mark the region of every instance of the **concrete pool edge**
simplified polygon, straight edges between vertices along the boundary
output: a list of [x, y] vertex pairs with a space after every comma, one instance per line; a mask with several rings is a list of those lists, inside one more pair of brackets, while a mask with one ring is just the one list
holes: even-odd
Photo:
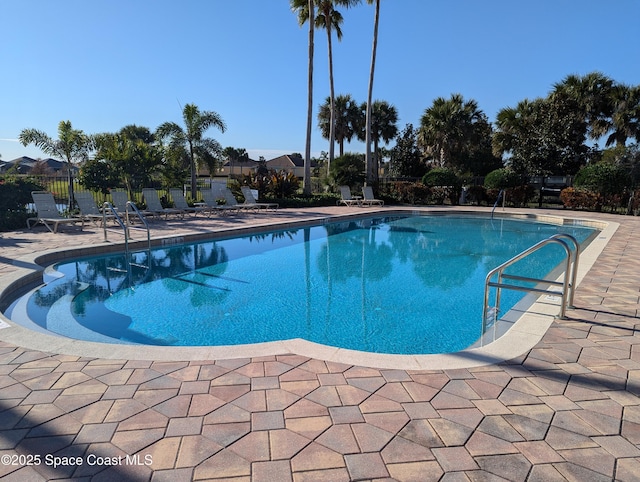
[[[111, 344], [88, 342], [35, 332], [12, 322], [2, 315], [0, 320], [8, 326], [0, 330], [0, 340], [22, 347], [52, 353], [96, 358], [142, 360], [193, 360], [247, 358], [292, 353], [313, 358], [353, 365], [392, 369], [429, 370], [464, 368], [493, 364], [518, 357], [535, 346], [553, 322], [558, 307], [551, 302], [538, 300], [525, 312], [508, 314], [517, 318], [511, 329], [498, 339], [484, 346], [449, 354], [427, 355], [395, 355], [361, 352], [322, 345], [300, 339], [245, 345], [204, 347], [177, 347]], [[459, 210], [410, 207], [402, 209], [394, 208], [350, 214], [313, 217], [300, 221], [273, 222], [192, 235], [154, 237], [154, 245], [160, 246], [213, 237], [223, 237], [260, 231], [266, 228], [277, 229], [381, 215], [429, 214], [487, 216], [487, 211]], [[60, 260], [121, 249], [121, 245], [105, 244], [75, 249], [58, 249], [15, 260], [16, 271], [0, 278], [0, 300], [4, 300], [13, 293], [41, 279], [44, 266]], [[616, 231], [620, 223], [590, 219], [586, 216], [549, 215], [514, 211], [496, 213], [496, 219], [512, 218], [560, 224], [578, 224], [596, 227], [603, 230], [581, 254], [577, 285], [589, 270], [608, 241]]]

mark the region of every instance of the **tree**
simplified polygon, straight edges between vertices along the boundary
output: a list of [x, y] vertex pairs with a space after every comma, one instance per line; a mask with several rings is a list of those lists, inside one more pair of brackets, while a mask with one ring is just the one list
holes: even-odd
[[[314, 0], [317, 11], [315, 18], [315, 27], [322, 28], [327, 31], [328, 51], [329, 79], [330, 89], [330, 114], [329, 154], [328, 169], [334, 158], [334, 147], [335, 131], [334, 133], [335, 108], [334, 104], [335, 98], [333, 68], [332, 33], [334, 30], [339, 41], [342, 39], [342, 34], [341, 25], [343, 21], [343, 17], [339, 11], [335, 9], [335, 6], [341, 6], [348, 8], [359, 3], [361, 0]], [[299, 10], [302, 17], [299, 17], [299, 22], [303, 23], [309, 20], [309, 14], [312, 10], [308, 8]], [[303, 0], [292, 0], [298, 4]]]
[[239, 163], [248, 161], [249, 157], [247, 152], [245, 148], [226, 147], [222, 152], [223, 157], [224, 157], [229, 161], [230, 167], [230, 174], [233, 175], [233, 169], [234, 165]]
[[510, 155], [506, 163], [519, 174], [547, 176], [557, 174], [574, 174], [582, 164], [586, 162], [589, 149], [585, 144], [586, 136], [586, 122], [583, 114], [576, 105], [576, 101], [566, 96], [550, 96], [544, 99], [540, 98], [532, 101], [526, 99], [518, 103], [517, 108], [505, 108], [498, 112], [493, 143], [494, 154], [500, 156], [506, 153]]
[[365, 144], [366, 146], [365, 161], [367, 176], [367, 182], [373, 182], [377, 177], [377, 172], [372, 161], [371, 156], [372, 126], [372, 108], [373, 110], [372, 100], [375, 64], [377, 49], [380, 4], [380, 0], [367, 0], [367, 4], [375, 3], [374, 27], [372, 51], [371, 64], [369, 77], [368, 92], [366, 105], [365, 124]]
[[426, 168], [417, 144], [417, 134], [412, 124], [407, 124], [401, 133], [396, 136], [396, 145], [391, 149], [390, 162], [392, 175], [399, 177], [421, 177], [425, 174]]
[[302, 26], [308, 19], [309, 23], [308, 56], [308, 87], [306, 139], [303, 184], [303, 193], [309, 197], [311, 194], [311, 142], [313, 115], [313, 69], [314, 47], [315, 9], [314, 0], [290, 0], [290, 4], [293, 11], [297, 14], [299, 25]]
[[66, 162], [68, 174], [68, 201], [70, 210], [73, 205], [73, 181], [72, 172], [74, 162], [81, 162], [87, 160], [94, 147], [94, 137], [85, 134], [82, 130], [73, 129], [70, 121], [61, 121], [58, 126], [58, 139], [54, 140], [42, 131], [34, 129], [26, 129], [22, 130], [19, 136], [19, 141], [25, 146], [33, 144], [49, 156], [61, 158]]
[[[349, 94], [336, 96], [334, 103], [334, 133], [335, 139], [338, 143], [340, 156], [344, 155], [344, 144], [345, 140], [350, 142], [354, 136], [362, 129], [362, 113], [359, 106]], [[331, 113], [331, 98], [327, 97], [324, 104], [321, 105], [318, 115], [318, 124], [321, 132], [324, 138], [330, 139]]]
[[[380, 151], [379, 146], [380, 142], [387, 144], [398, 135], [398, 130], [397, 126], [398, 116], [396, 108], [385, 101], [376, 100], [372, 105], [370, 111], [370, 124], [368, 132], [374, 145], [374, 155], [371, 161], [373, 175], [367, 170], [367, 182], [377, 182], [378, 178], [380, 158]], [[360, 130], [359, 135], [360, 140], [366, 141], [366, 135], [367, 131], [365, 126], [365, 131]], [[361, 106], [361, 112], [366, 112], [367, 108], [367, 104]]]
[[97, 149], [96, 160], [106, 160], [111, 164], [115, 173], [123, 182], [131, 199], [133, 188], [148, 185], [151, 180], [152, 174], [162, 163], [162, 153], [156, 142], [155, 137], [147, 127], [129, 125], [122, 128], [119, 132], [100, 134], [96, 136], [96, 145]]
[[365, 179], [364, 172], [364, 157], [362, 154], [350, 153], [349, 152], [337, 158], [330, 168], [330, 175], [336, 185], [346, 185], [350, 186], [361, 185]]
[[470, 173], [475, 176], [484, 176], [496, 169], [503, 167], [502, 158], [494, 155], [492, 148], [493, 129], [486, 116], [478, 121], [474, 128], [471, 142], [466, 151], [465, 155], [460, 158], [457, 168], [460, 173]]
[[431, 157], [437, 167], [452, 167], [456, 168], [468, 153], [477, 135], [477, 128], [488, 122], [484, 113], [480, 110], [475, 100], [465, 101], [461, 94], [453, 94], [449, 100], [439, 97], [435, 99], [432, 106], [426, 109], [421, 119], [421, 124], [418, 135], [418, 141], [425, 151], [427, 155]]
[[97, 159], [93, 158], [86, 161], [80, 169], [79, 178], [80, 183], [86, 188], [96, 192], [101, 192], [104, 196], [109, 192], [109, 188], [114, 187], [118, 180], [112, 164], [102, 159]]
[[196, 163], [201, 162], [207, 163], [217, 157], [222, 148], [216, 140], [204, 137], [205, 132], [211, 127], [216, 127], [222, 132], [226, 131], [226, 126], [221, 116], [213, 111], [202, 111], [194, 104], [186, 104], [183, 109], [184, 128], [173, 122], [166, 122], [157, 127], [156, 134], [159, 139], [170, 139], [170, 144], [186, 146], [188, 155], [191, 178], [191, 195], [195, 200], [197, 191], [196, 180]]
[[555, 84], [549, 98], [553, 100], [562, 100], [563, 96], [574, 103], [575, 107], [584, 120], [585, 134], [595, 141], [608, 132], [611, 126], [611, 119], [614, 109], [613, 95], [614, 91], [614, 81], [600, 72], [593, 72], [583, 76], [569, 75], [559, 83]]
[[576, 103], [579, 110], [584, 117], [588, 137], [596, 141], [605, 136], [605, 146], [624, 145], [629, 137], [640, 141], [640, 86], [633, 87], [617, 83], [612, 79], [599, 72], [592, 72], [584, 76], [570, 75], [554, 86], [552, 97], [566, 96]]
[[613, 92], [614, 110], [612, 115], [610, 133], [606, 141], [606, 147], [610, 146], [614, 144], [624, 146], [628, 139], [632, 138], [640, 143], [640, 85], [633, 87], [622, 85], [617, 85]]

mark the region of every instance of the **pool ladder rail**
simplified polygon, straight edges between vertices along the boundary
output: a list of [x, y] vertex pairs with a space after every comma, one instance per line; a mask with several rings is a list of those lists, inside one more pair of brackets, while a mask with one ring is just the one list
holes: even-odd
[[[580, 248], [579, 244], [575, 238], [568, 234], [560, 233], [541, 241], [490, 271], [486, 276], [485, 285], [482, 325], [482, 335], [484, 335], [488, 328], [498, 321], [500, 310], [500, 296], [502, 288], [550, 295], [555, 296], [561, 295], [561, 304], [558, 318], [565, 319], [566, 308], [573, 308], [573, 302]], [[505, 274], [504, 270], [549, 244], [558, 244], [565, 250], [564, 271], [562, 281], [547, 279], [541, 279]], [[496, 288], [495, 306], [489, 307], [489, 292], [491, 287]], [[518, 285], [511, 283], [504, 283], [503, 280], [537, 283], [534, 287]], [[553, 290], [547, 287], [561, 287], [561, 291]], [[492, 280], [497, 274], [497, 282]], [[539, 287], [544, 284], [547, 288]]]
[[[144, 265], [130, 262], [130, 253], [129, 240], [131, 240], [131, 230], [139, 230], [146, 231], [148, 259], [150, 259], [151, 244], [150, 239], [150, 230], [146, 219], [133, 202], [127, 200], [124, 216], [124, 220], [115, 207], [110, 202], [105, 202], [103, 206], [103, 220], [104, 240], [108, 242], [108, 231], [114, 232], [124, 235], [125, 245], [125, 257], [128, 271], [132, 265], [140, 268], [149, 269], [149, 265]], [[112, 216], [122, 231], [115, 228], [107, 228], [107, 216]], [[131, 220], [134, 214], [141, 222], [142, 226], [133, 225]]]

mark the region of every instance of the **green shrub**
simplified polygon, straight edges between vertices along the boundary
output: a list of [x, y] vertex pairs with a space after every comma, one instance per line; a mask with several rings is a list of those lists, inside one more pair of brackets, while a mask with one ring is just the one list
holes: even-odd
[[444, 204], [445, 199], [449, 199], [449, 202], [453, 205], [458, 204], [462, 186], [462, 183], [454, 171], [444, 168], [434, 168], [423, 176], [422, 182], [430, 188], [431, 192], [431, 204]]
[[525, 183], [521, 176], [509, 169], [501, 168], [490, 172], [485, 178], [484, 183], [484, 187], [487, 189], [505, 189], [510, 187], [514, 187], [525, 184]]
[[311, 196], [295, 196], [284, 199], [272, 199], [278, 203], [280, 208], [295, 208], [310, 207], [331, 206], [335, 206], [340, 197], [333, 193], [323, 193], [321, 194], [314, 194]]
[[451, 196], [450, 188], [444, 187], [431, 187], [430, 189], [429, 204], [438, 205], [445, 205], [445, 200]]
[[430, 187], [456, 187], [461, 185], [461, 182], [455, 172], [449, 169], [443, 168], [434, 168], [422, 177], [422, 183]]
[[595, 210], [599, 203], [599, 196], [595, 193], [589, 190], [571, 187], [562, 190], [560, 194], [560, 198], [564, 206], [565, 207], [571, 209], [580, 209]]
[[274, 198], [282, 199], [290, 197], [296, 194], [299, 188], [299, 179], [292, 173], [287, 173], [283, 171], [278, 172], [273, 172], [268, 176], [268, 180], [265, 187], [265, 192]]
[[335, 158], [330, 167], [330, 175], [336, 186], [345, 185], [352, 187], [360, 186], [364, 183], [365, 177], [365, 164], [364, 155], [353, 153], [346, 153], [339, 157]]
[[603, 207], [607, 207], [612, 211], [619, 209], [621, 206], [625, 206], [629, 199], [632, 180], [627, 171], [622, 167], [607, 163], [601, 162], [584, 167], [577, 173], [574, 182], [574, 187], [594, 193], [597, 197], [597, 201], [593, 209], [600, 211]]
[[517, 207], [523, 207], [533, 200], [535, 196], [535, 191], [534, 187], [528, 184], [526, 184], [517, 186], [505, 189], [506, 196], [506, 203], [512, 206]]
[[32, 202], [31, 192], [34, 191], [44, 190], [44, 187], [32, 179], [26, 178], [4, 177], [0, 177], [0, 211], [13, 210], [26, 210], [25, 205]]
[[26, 209], [26, 205], [32, 202], [31, 192], [42, 190], [45, 188], [33, 180], [28, 178], [18, 178], [7, 176], [9, 177], [0, 177], [0, 231], [8, 231], [24, 227], [26, 223], [26, 219], [30, 216]]
[[430, 199], [431, 191], [428, 186], [418, 182], [395, 181], [389, 184], [385, 193], [385, 195], [393, 201], [406, 204], [427, 204]]
[[585, 189], [604, 195], [621, 194], [631, 186], [631, 179], [626, 170], [621, 167], [607, 163], [597, 163], [582, 168], [576, 175], [573, 186]]

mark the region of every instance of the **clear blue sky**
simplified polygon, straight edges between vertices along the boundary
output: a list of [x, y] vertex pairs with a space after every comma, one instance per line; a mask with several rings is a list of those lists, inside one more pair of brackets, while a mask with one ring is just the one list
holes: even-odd
[[[255, 160], [262, 154], [267, 160], [283, 153], [304, 152], [306, 123], [307, 75], [307, 27], [299, 27], [287, 0], [0, 0], [0, 154], [5, 162], [20, 156], [47, 157], [32, 146], [23, 148], [16, 140], [22, 128], [37, 128], [56, 138], [58, 122], [66, 120], [87, 133], [114, 132], [131, 123], [154, 129], [164, 121], [182, 122], [180, 105], [190, 103], [221, 114], [229, 129], [223, 134], [213, 129], [207, 132], [224, 146], [245, 147]], [[436, 97], [460, 93], [467, 99], [475, 99], [492, 122], [500, 109], [516, 105], [521, 99], [545, 96], [564, 76], [600, 71], [621, 83], [640, 85], [640, 0], [483, 0], [382, 0], [374, 97], [392, 103], [398, 109], [400, 130], [408, 123], [419, 124], [420, 117]], [[374, 12], [373, 7], [365, 3], [344, 13], [343, 42], [334, 41], [334, 66], [336, 94], [349, 93], [359, 102], [366, 101]], [[318, 107], [329, 93], [326, 32], [316, 30], [313, 153], [329, 150], [315, 123]], [[346, 150], [363, 152], [363, 145], [354, 141]]]

